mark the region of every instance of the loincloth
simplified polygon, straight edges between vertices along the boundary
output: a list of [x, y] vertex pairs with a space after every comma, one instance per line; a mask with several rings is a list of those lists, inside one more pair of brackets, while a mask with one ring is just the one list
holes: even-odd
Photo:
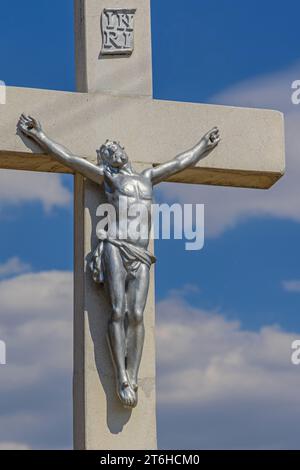
[[114, 239], [108, 237], [102, 240], [99, 240], [97, 247], [92, 256], [92, 260], [89, 264], [92, 274], [93, 280], [97, 283], [103, 284], [105, 281], [105, 273], [103, 260], [104, 244], [106, 243], [110, 243], [118, 248], [124, 267], [129, 275], [134, 278], [141, 264], [145, 264], [150, 269], [151, 266], [156, 260], [155, 256], [145, 249], [134, 245], [133, 244], [122, 240]]

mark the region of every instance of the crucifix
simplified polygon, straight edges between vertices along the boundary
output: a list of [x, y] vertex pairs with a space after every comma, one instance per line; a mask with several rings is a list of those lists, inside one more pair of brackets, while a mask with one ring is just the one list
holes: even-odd
[[[75, 179], [74, 198], [75, 234], [74, 283], [74, 369], [73, 392], [74, 414], [74, 448], [79, 449], [156, 449], [154, 279], [153, 270], [148, 270], [149, 292], [144, 310], [145, 338], [138, 383], [135, 365], [130, 376], [121, 380], [117, 395], [115, 376], [108, 345], [106, 341], [108, 321], [114, 310], [111, 299], [104, 290], [95, 287], [89, 267], [91, 263], [96, 277], [101, 275], [101, 266], [97, 265], [99, 252], [91, 259], [91, 254], [100, 241], [96, 238], [97, 207], [107, 199], [109, 180], [116, 191], [115, 181], [122, 167], [130, 178], [141, 174], [144, 181], [136, 180], [136, 188], [147, 198], [150, 182], [166, 181], [268, 189], [284, 174], [284, 140], [282, 115], [276, 111], [159, 101], [152, 99], [150, 0], [75, 0], [75, 25], [77, 93], [8, 87], [7, 92], [7, 104], [1, 107], [0, 156], [0, 168], [20, 170], [72, 173]], [[128, 262], [129, 270], [137, 271], [153, 261], [153, 246], [134, 251], [135, 263]], [[128, 259], [133, 256], [132, 248], [106, 243], [112, 255], [123, 250]], [[35, 117], [22, 116], [15, 134], [15, 125], [23, 111]], [[39, 122], [43, 123], [52, 141], [45, 136]], [[128, 165], [127, 152], [135, 169], [134, 173]], [[130, 189], [117, 184], [117, 189], [124, 192]], [[103, 142], [100, 152], [100, 166], [97, 158], [97, 150]], [[218, 146], [219, 136], [217, 126], [221, 131], [222, 143]], [[139, 385], [139, 401], [136, 407], [136, 392]], [[201, 134], [205, 137], [194, 147]], [[118, 142], [126, 146], [127, 154]], [[53, 142], [63, 142], [64, 148]], [[72, 156], [66, 149], [72, 149]]]

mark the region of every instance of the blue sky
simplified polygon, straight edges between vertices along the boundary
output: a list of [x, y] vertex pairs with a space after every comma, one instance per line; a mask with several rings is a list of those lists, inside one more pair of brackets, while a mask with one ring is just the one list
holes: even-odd
[[[289, 171], [296, 176], [300, 169], [293, 132], [300, 123], [300, 110], [289, 102], [291, 81], [300, 78], [299, 41], [299, 24], [300, 4], [295, 0], [280, 1], [194, 0], [152, 0], [153, 90], [154, 98], [182, 101], [244, 105], [280, 109], [288, 114], [288, 130], [287, 175], [266, 197], [264, 191], [241, 190], [183, 186], [179, 188], [170, 184], [157, 191], [157, 201], [172, 200], [206, 202], [205, 211], [209, 222], [204, 250], [197, 252], [186, 252], [181, 241], [158, 241], [155, 249], [159, 261], [156, 268], [156, 297], [162, 311], [162, 323], [173, 300], [180, 297], [188, 325], [195, 311], [219, 315], [227, 325], [238, 320], [240, 335], [247, 331], [247, 337], [261, 342], [261, 329], [276, 326], [287, 338], [300, 336], [300, 291], [283, 288], [283, 281], [300, 280], [299, 257], [300, 222], [299, 193], [296, 182], [289, 180]], [[0, 23], [0, 77], [7, 85], [73, 91], [75, 87], [73, 28], [73, 0], [32, 1], [28, 3], [19, 0], [13, 3], [3, 2]], [[231, 440], [215, 430], [226, 428], [227, 417], [220, 399], [206, 406], [199, 402], [199, 415], [193, 411], [185, 416], [163, 400], [158, 405], [159, 442], [162, 447], [254, 447], [296, 447], [297, 417], [289, 408], [285, 414], [271, 419], [272, 409], [271, 404], [266, 432], [257, 437], [254, 423], [243, 433], [253, 409], [260, 410], [264, 403], [258, 394], [257, 402], [246, 401], [242, 391], [231, 414], [232, 424]], [[46, 210], [39, 197], [0, 204], [1, 229], [0, 234], [0, 265], [14, 257], [31, 266], [31, 273], [55, 270], [69, 272], [73, 267], [72, 200]], [[28, 442], [21, 432], [15, 436], [12, 428], [10, 437], [0, 430], [0, 441], [24, 442], [32, 447], [51, 446], [69, 447], [70, 443], [70, 413], [66, 413], [60, 436], [43, 434], [43, 438], [32, 432]], [[297, 383], [300, 369], [288, 365], [289, 350], [286, 350], [288, 371], [293, 384]], [[62, 176], [63, 185], [72, 191], [72, 177]], [[165, 384], [159, 375], [158, 392], [163, 397]], [[271, 429], [283, 425], [283, 435], [273, 435]], [[182, 423], [183, 433], [173, 431], [179, 419]], [[164, 374], [166, 366], [162, 358], [162, 365], [158, 364], [158, 374]], [[241, 206], [235, 207], [235, 198], [241, 198]], [[68, 391], [66, 382], [63, 394], [66, 400]], [[274, 398], [274, 410], [281, 402]], [[40, 409], [47, 406], [46, 399]], [[289, 186], [295, 189], [288, 193]]]

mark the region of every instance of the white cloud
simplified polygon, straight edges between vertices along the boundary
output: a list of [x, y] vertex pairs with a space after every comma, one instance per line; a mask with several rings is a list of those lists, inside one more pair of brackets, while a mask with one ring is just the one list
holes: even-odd
[[0, 450], [30, 450], [30, 447], [26, 444], [24, 444], [16, 442], [0, 442]]
[[13, 257], [1, 264], [0, 262], [0, 279], [4, 277], [5, 277], [22, 273], [30, 270], [31, 266], [27, 263], [23, 263], [18, 257]]
[[211, 98], [209, 102], [228, 105], [277, 109], [285, 113], [287, 170], [286, 174], [274, 187], [267, 191], [259, 190], [232, 188], [221, 188], [204, 186], [164, 184], [161, 188], [164, 197], [172, 201], [178, 201], [184, 203], [205, 203], [205, 231], [208, 236], [217, 236], [246, 218], [256, 216], [269, 216], [287, 219], [300, 222], [300, 208], [299, 204], [300, 194], [299, 186], [300, 174], [299, 154], [300, 150], [299, 138], [300, 118], [300, 106], [293, 105], [291, 101], [291, 84], [295, 79], [300, 78], [300, 64], [296, 64], [287, 70], [245, 82], [229, 89]]
[[[194, 308], [177, 296], [173, 295], [158, 304], [157, 317], [159, 321], [157, 331], [158, 361], [158, 389], [159, 411], [161, 423], [161, 443], [165, 448], [176, 445], [180, 448], [253, 448], [286, 448], [295, 446], [294, 429], [295, 422], [300, 419], [300, 400], [299, 391], [300, 383], [299, 368], [291, 364], [291, 342], [300, 337], [295, 333], [282, 331], [278, 326], [266, 326], [257, 331], [243, 330], [237, 321], [229, 321], [219, 313], [209, 312]], [[173, 429], [175, 417], [181, 424], [177, 434]], [[255, 430], [254, 422], [261, 429]]]
[[64, 207], [70, 203], [72, 195], [71, 195], [69, 190], [64, 186], [60, 175], [35, 172], [0, 170], [0, 209], [10, 204], [18, 205], [30, 202], [36, 201], [40, 202], [47, 211], [55, 206]]
[[73, 313], [72, 315], [73, 276], [71, 272], [52, 271], [48, 272], [22, 274], [14, 278], [0, 281], [0, 339], [6, 342], [7, 364], [0, 367], [0, 442], [21, 443], [28, 447], [41, 448], [64, 448], [71, 445], [71, 401]]
[[177, 297], [171, 297], [158, 305], [159, 328], [157, 332], [160, 367], [164, 369], [164, 373], [160, 380], [160, 401], [168, 403], [204, 403], [220, 401], [229, 402], [237, 398], [256, 400], [261, 400], [269, 396], [280, 400], [292, 400], [300, 406], [300, 398], [296, 386], [300, 387], [300, 378], [298, 372], [291, 364], [291, 343], [295, 338], [295, 334], [285, 332], [274, 326], [266, 326], [257, 332], [242, 330], [238, 322], [229, 322], [221, 315], [211, 312], [206, 312], [193, 308]]
[[60, 311], [61, 308], [69, 310], [71, 307], [70, 302], [72, 291], [72, 273], [68, 273], [61, 271], [48, 271], [44, 272], [23, 274], [11, 279], [2, 280], [0, 283], [1, 313], [2, 319], [8, 316], [16, 318], [18, 315], [27, 319], [39, 315], [38, 319], [47, 321], [49, 317], [49, 312], [51, 312], [53, 318], [60, 320], [62, 317]]
[[287, 281], [283, 281], [282, 284], [283, 289], [287, 291], [288, 292], [300, 292], [300, 280], [285, 280]]
[[7, 352], [7, 366], [1, 369], [2, 384], [0, 390], [12, 390], [19, 386], [32, 386], [52, 374], [56, 374], [63, 370], [68, 371], [72, 360], [72, 300], [73, 290], [72, 285], [73, 279], [71, 273], [55, 271], [36, 273], [31, 273], [18, 276], [12, 279], [0, 281], [0, 296], [1, 300], [0, 315], [0, 329], [1, 339], [6, 342]]
[[180, 288], [170, 290], [169, 294], [172, 296], [181, 298], [187, 296], [191, 294], [196, 294], [201, 292], [201, 290], [199, 286], [195, 284], [192, 284], [188, 283], [186, 284], [185, 284]]

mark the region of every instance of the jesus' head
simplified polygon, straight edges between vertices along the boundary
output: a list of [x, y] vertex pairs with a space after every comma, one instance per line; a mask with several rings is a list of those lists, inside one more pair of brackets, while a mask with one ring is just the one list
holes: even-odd
[[107, 140], [100, 148], [98, 152], [98, 162], [103, 164], [103, 163], [115, 169], [119, 169], [127, 165], [128, 161], [128, 157], [126, 153], [124, 148], [121, 146], [119, 142]]

